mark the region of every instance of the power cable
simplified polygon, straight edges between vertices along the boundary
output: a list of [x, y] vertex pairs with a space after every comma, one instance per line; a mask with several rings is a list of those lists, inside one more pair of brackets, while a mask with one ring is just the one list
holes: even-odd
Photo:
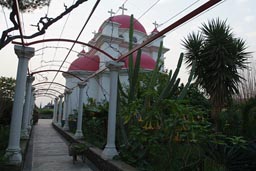
[[[91, 12], [83, 26], [75, 41], [71, 47], [69, 51], [63, 61], [60, 67], [59, 66], [59, 70], [61, 69], [64, 63], [68, 57], [71, 52], [71, 51], [75, 45], [82, 33], [85, 27], [89, 21], [92, 15], [96, 9], [100, 1], [101, 0], [97, 0], [97, 1], [94, 6]], [[52, 81], [53, 82], [56, 78], [59, 72], [57, 72], [54, 77]], [[50, 84], [48, 88], [50, 88], [51, 84]]]
[[194, 5], [200, 1], [201, 0], [198, 0], [194, 2], [179, 12], [164, 22], [158, 25], [158, 27], [160, 27], [164, 25], [165, 24], [179, 15]]
[[[59, 38], [61, 38], [64, 31], [67, 23], [69, 19], [71, 13], [69, 13], [62, 28], [61, 33], [60, 32]], [[54, 52], [53, 61], [55, 59], [57, 51], [57, 47]], [[59, 43], [59, 41], [58, 41], [56, 46], [58, 47]], [[72, 4], [74, 4], [75, 0], [73, 0]]]
[[157, 0], [154, 4], [149, 7], [138, 19], [139, 20], [140, 19], [147, 13], [156, 5], [157, 5], [160, 0]]

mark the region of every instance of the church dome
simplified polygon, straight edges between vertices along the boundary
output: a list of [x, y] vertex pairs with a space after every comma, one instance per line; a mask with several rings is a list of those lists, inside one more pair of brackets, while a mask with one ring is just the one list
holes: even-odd
[[[119, 28], [128, 29], [130, 28], [130, 16], [126, 15], [116, 15], [118, 16], [114, 16], [109, 18], [104, 22], [110, 21], [115, 22], [120, 24]], [[146, 31], [144, 27], [139, 21], [134, 18], [134, 25], [133, 23], [134, 30], [141, 32], [146, 34]], [[101, 32], [103, 28], [102, 29], [102, 25], [99, 29], [99, 32]]]
[[[156, 61], [150, 56], [144, 53], [141, 54], [140, 68], [150, 70], [154, 70], [156, 63]], [[126, 57], [124, 60], [125, 66], [124, 64], [124, 68], [128, 68], [129, 66], [129, 57]], [[136, 61], [137, 55], [137, 53], [134, 53], [133, 56], [133, 60], [134, 66]]]
[[73, 61], [70, 66], [68, 70], [69, 71], [79, 70], [88, 71], [97, 71], [99, 68], [99, 63], [100, 61], [99, 56], [95, 55], [96, 56], [85, 56], [87, 55], [80, 57]]

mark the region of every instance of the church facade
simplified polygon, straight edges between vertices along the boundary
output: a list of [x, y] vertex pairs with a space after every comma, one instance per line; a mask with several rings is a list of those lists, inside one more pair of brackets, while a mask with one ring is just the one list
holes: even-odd
[[[88, 43], [91, 45], [96, 47], [109, 54], [114, 58], [117, 59], [123, 54], [129, 51], [129, 38], [130, 16], [126, 15], [115, 15], [117, 16], [112, 16], [105, 20], [98, 30], [98, 32], [94, 34], [94, 36]], [[78, 58], [73, 61], [70, 65], [68, 71], [69, 72], [76, 75], [81, 78], [85, 79], [96, 71], [105, 67], [106, 62], [113, 60], [106, 55], [99, 51], [93, 48], [89, 48], [88, 53], [83, 50], [78, 54]], [[89, 79], [86, 86], [84, 90], [83, 101], [84, 104], [87, 104], [89, 98], [95, 99], [96, 102], [108, 101], [109, 97], [110, 83], [109, 75], [109, 71], [105, 71], [90, 79]], [[164, 38], [164, 35], [153, 42], [142, 48], [142, 52], [140, 64], [140, 69], [143, 71], [149, 71], [154, 69], [155, 67], [159, 47], [161, 42]], [[79, 93], [79, 89], [77, 86], [77, 84], [82, 81], [70, 75], [64, 73], [63, 75], [66, 80], [66, 86], [70, 88], [76, 87], [72, 91], [70, 97], [70, 101], [69, 114], [73, 113], [75, 109], [78, 109]], [[134, 26], [133, 41], [133, 46], [140, 44], [154, 34], [158, 33], [157, 28], [156, 28], [148, 35], [145, 28], [138, 20], [134, 19], [133, 28]], [[119, 78], [122, 84], [128, 84], [128, 74], [127, 69], [129, 64], [128, 57], [122, 61], [124, 64], [123, 68], [119, 71]], [[170, 49], [163, 48], [161, 59], [162, 62], [164, 62], [164, 53]], [[136, 51], [133, 55], [134, 62], [136, 59]]]

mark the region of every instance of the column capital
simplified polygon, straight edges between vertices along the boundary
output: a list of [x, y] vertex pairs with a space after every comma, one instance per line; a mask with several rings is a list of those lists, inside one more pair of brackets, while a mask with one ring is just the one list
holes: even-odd
[[29, 59], [34, 56], [35, 49], [31, 47], [27, 47], [16, 45], [14, 47], [16, 55], [19, 57], [17, 58], [27, 58]]
[[32, 83], [35, 79], [35, 77], [30, 75], [28, 75], [27, 78], [27, 82]]
[[72, 93], [72, 90], [67, 89], [66, 88], [64, 93], [68, 95]]
[[84, 88], [87, 84], [87, 82], [80, 82], [77, 84], [79, 88]]
[[110, 69], [110, 71], [117, 71], [121, 69], [124, 64], [123, 62], [109, 61], [107, 62], [106, 63], [106, 67]]
[[58, 101], [59, 98], [58, 99], [56, 96], [55, 101]]
[[59, 95], [60, 100], [61, 99], [65, 96], [61, 94], [62, 95]]

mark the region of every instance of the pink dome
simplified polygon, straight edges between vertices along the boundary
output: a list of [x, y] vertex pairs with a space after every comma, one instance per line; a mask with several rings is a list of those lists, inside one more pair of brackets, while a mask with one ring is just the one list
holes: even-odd
[[99, 60], [100, 62], [99, 56], [95, 55], [97, 56], [85, 56], [78, 58], [72, 62], [68, 70], [69, 71], [79, 70], [90, 71], [97, 71], [99, 68]]
[[[120, 24], [119, 28], [129, 29], [130, 27], [130, 16], [126, 15], [118, 15], [116, 16], [115, 16], [108, 18], [105, 22], [109, 20], [110, 21], [112, 21]], [[137, 20], [134, 17], [134, 30], [139, 31], [146, 34], [146, 31], [142, 24]], [[103, 31], [102, 30], [102, 25], [99, 29], [99, 32]]]
[[[150, 56], [144, 53], [141, 54], [140, 68], [144, 69], [153, 70], [154, 70], [156, 63], [154, 59]], [[124, 59], [124, 64], [125, 62], [124, 68], [128, 68], [129, 66], [129, 57], [128, 57]], [[134, 66], [136, 61], [137, 55], [137, 53], [134, 53], [133, 56], [133, 60]]]

